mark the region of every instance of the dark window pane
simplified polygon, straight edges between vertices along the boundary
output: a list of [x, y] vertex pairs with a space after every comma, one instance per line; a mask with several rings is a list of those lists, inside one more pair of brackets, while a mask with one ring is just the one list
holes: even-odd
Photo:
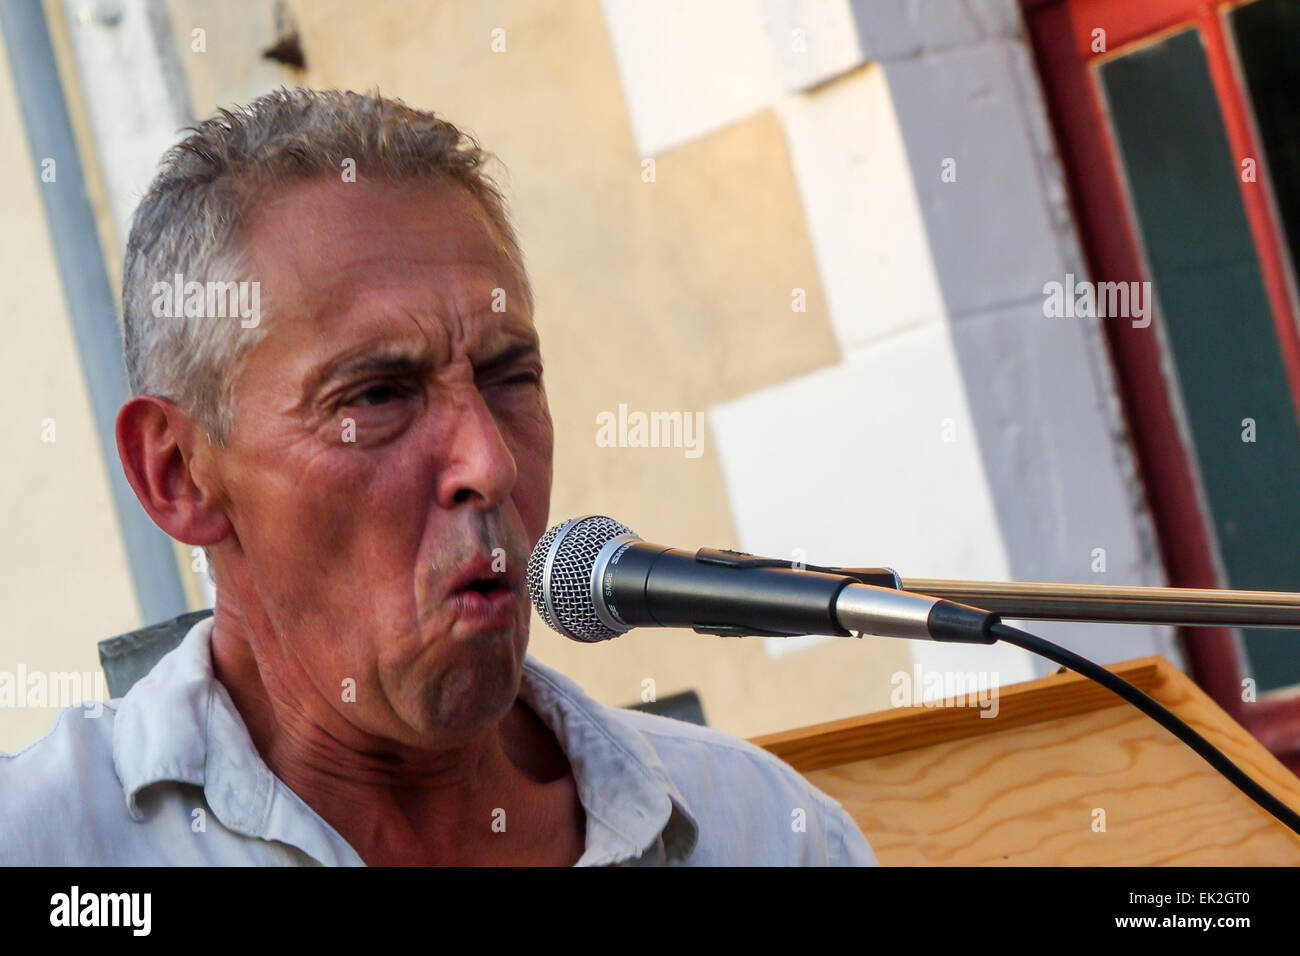
[[1228, 15], [1248, 89], [1293, 270], [1300, 259], [1300, 4], [1294, 0], [1259, 0], [1234, 10]]

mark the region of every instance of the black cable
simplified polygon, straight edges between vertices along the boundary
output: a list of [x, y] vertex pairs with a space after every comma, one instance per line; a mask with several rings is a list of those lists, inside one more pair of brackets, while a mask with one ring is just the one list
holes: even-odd
[[1101, 684], [1151, 717], [1189, 746], [1240, 790], [1294, 832], [1300, 835], [1300, 815], [1293, 811], [1234, 764], [1220, 751], [1173, 713], [1141, 690], [1108, 670], [1048, 641], [999, 622], [991, 626], [990, 632], [1000, 640], [1045, 657]]

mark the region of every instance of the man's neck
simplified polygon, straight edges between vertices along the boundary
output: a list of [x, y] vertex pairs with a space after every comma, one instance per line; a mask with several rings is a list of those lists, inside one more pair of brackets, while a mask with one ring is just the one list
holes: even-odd
[[261, 678], [264, 670], [237, 621], [227, 624], [218, 613], [212, 640], [213, 672], [228, 691], [267, 767], [340, 834], [368, 865], [492, 864], [533, 863], [572, 865], [585, 846], [585, 817], [570, 765], [554, 734], [520, 698], [500, 722], [452, 748], [415, 748], [368, 735], [349, 725], [326, 702], [287, 700]]

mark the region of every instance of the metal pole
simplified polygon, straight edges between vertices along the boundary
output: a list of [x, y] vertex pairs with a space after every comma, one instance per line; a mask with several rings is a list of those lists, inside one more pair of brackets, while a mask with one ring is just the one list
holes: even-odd
[[39, 188], [55, 253], [64, 297], [94, 418], [100, 456], [106, 471], [142, 620], [147, 624], [169, 619], [188, 610], [173, 545], [144, 512], [119, 465], [115, 436], [115, 415], [128, 394], [115, 298], [109, 284], [103, 255], [40, 0], [0, 0], [0, 22], [35, 170], [48, 158], [56, 161], [57, 180]]
[[1300, 593], [1228, 590], [974, 581], [901, 578], [901, 589], [979, 607], [1011, 618], [1091, 622], [1253, 627], [1300, 627]]

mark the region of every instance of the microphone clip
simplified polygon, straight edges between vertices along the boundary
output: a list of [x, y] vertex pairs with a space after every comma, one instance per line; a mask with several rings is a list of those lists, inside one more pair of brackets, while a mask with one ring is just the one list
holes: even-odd
[[862, 584], [902, 591], [901, 580], [897, 572], [889, 568], [849, 568], [827, 567], [759, 556], [725, 549], [701, 548], [695, 554], [696, 560], [706, 564], [737, 568], [781, 568], [797, 571], [805, 570], [848, 577]]

